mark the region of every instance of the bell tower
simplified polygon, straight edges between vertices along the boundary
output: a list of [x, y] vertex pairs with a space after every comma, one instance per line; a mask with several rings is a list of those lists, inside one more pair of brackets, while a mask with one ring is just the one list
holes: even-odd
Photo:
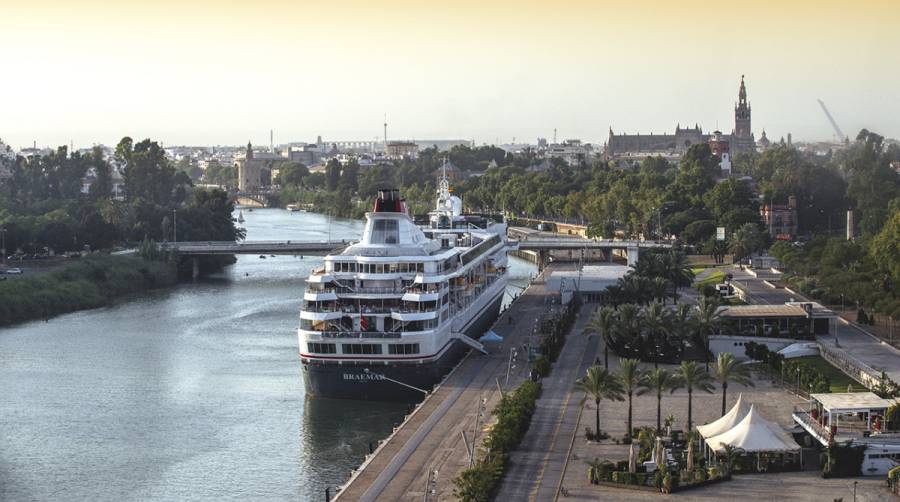
[[733, 141], [732, 150], [736, 152], [746, 152], [752, 150], [755, 144], [751, 126], [751, 108], [747, 99], [747, 93], [743, 75], [742, 74], [738, 98], [738, 101], [735, 106], [735, 126], [732, 137]]

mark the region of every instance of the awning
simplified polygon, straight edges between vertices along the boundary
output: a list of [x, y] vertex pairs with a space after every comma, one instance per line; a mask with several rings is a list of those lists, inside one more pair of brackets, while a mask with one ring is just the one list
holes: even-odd
[[761, 417], [751, 404], [750, 409], [744, 419], [729, 431], [707, 439], [707, 445], [715, 451], [722, 451], [725, 445], [729, 445], [747, 452], [795, 452], [801, 448], [793, 440], [788, 438], [780, 427], [767, 421]]
[[706, 425], [700, 425], [696, 427], [700, 434], [705, 439], [724, 433], [731, 429], [741, 421], [746, 416], [751, 406], [742, 401], [742, 395], [739, 395], [738, 399], [733, 407], [724, 415], [718, 419]]
[[483, 343], [486, 342], [502, 342], [503, 338], [490, 329], [478, 340]]

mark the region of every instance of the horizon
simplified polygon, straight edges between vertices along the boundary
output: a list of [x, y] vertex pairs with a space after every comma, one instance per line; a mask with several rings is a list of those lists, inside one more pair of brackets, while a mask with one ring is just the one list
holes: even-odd
[[745, 75], [756, 138], [765, 130], [773, 142], [790, 133], [795, 141], [831, 141], [836, 136], [816, 100], [822, 98], [844, 133], [852, 138], [864, 127], [890, 138], [900, 138], [900, 124], [895, 87], [900, 70], [886, 61], [884, 50], [900, 46], [900, 34], [890, 28], [900, 20], [900, 6], [883, 0], [869, 0], [847, 8], [843, 2], [796, 1], [786, 6], [770, 0], [710, 11], [709, 3], [688, 0], [675, 7], [661, 1], [645, 0], [626, 5], [570, 1], [547, 8], [538, 3], [495, 2], [483, 7], [474, 2], [421, 4], [396, 0], [375, 5], [355, 1], [337, 6], [265, 0], [249, 6], [235, 2], [122, 2], [112, 7], [95, 0], [74, 3], [46, 0], [5, 7], [9, 25], [0, 35], [0, 42], [11, 48], [6, 67], [17, 69], [7, 82], [8, 96], [0, 122], [0, 138], [13, 147], [116, 144], [121, 137], [150, 138], [170, 146], [269, 145], [269, 130], [275, 131], [275, 144], [316, 140], [381, 140], [385, 113], [389, 139], [465, 139], [480, 144], [535, 143], [538, 137], [580, 140], [602, 145], [611, 127], [617, 133], [670, 134], [679, 123], [730, 133], [741, 75]]

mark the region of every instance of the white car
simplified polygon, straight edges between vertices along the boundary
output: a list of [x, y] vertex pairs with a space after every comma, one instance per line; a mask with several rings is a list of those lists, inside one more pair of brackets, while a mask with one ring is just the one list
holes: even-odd
[[5, 271], [6, 274], [13, 275], [19, 275], [23, 273], [23, 271], [19, 268], [10, 268]]

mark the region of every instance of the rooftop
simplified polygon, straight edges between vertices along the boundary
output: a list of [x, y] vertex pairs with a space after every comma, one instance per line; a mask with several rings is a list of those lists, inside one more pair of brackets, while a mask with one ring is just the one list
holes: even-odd
[[831, 393], [811, 394], [812, 399], [821, 403], [824, 409], [830, 412], [851, 411], [865, 411], [873, 409], [887, 409], [891, 404], [891, 402], [878, 396], [871, 392], [853, 392], [851, 393]]
[[808, 317], [807, 311], [801, 305], [746, 305], [744, 306], [727, 306], [719, 308], [719, 313], [721, 317], [728, 318], [747, 318], [770, 317]]

